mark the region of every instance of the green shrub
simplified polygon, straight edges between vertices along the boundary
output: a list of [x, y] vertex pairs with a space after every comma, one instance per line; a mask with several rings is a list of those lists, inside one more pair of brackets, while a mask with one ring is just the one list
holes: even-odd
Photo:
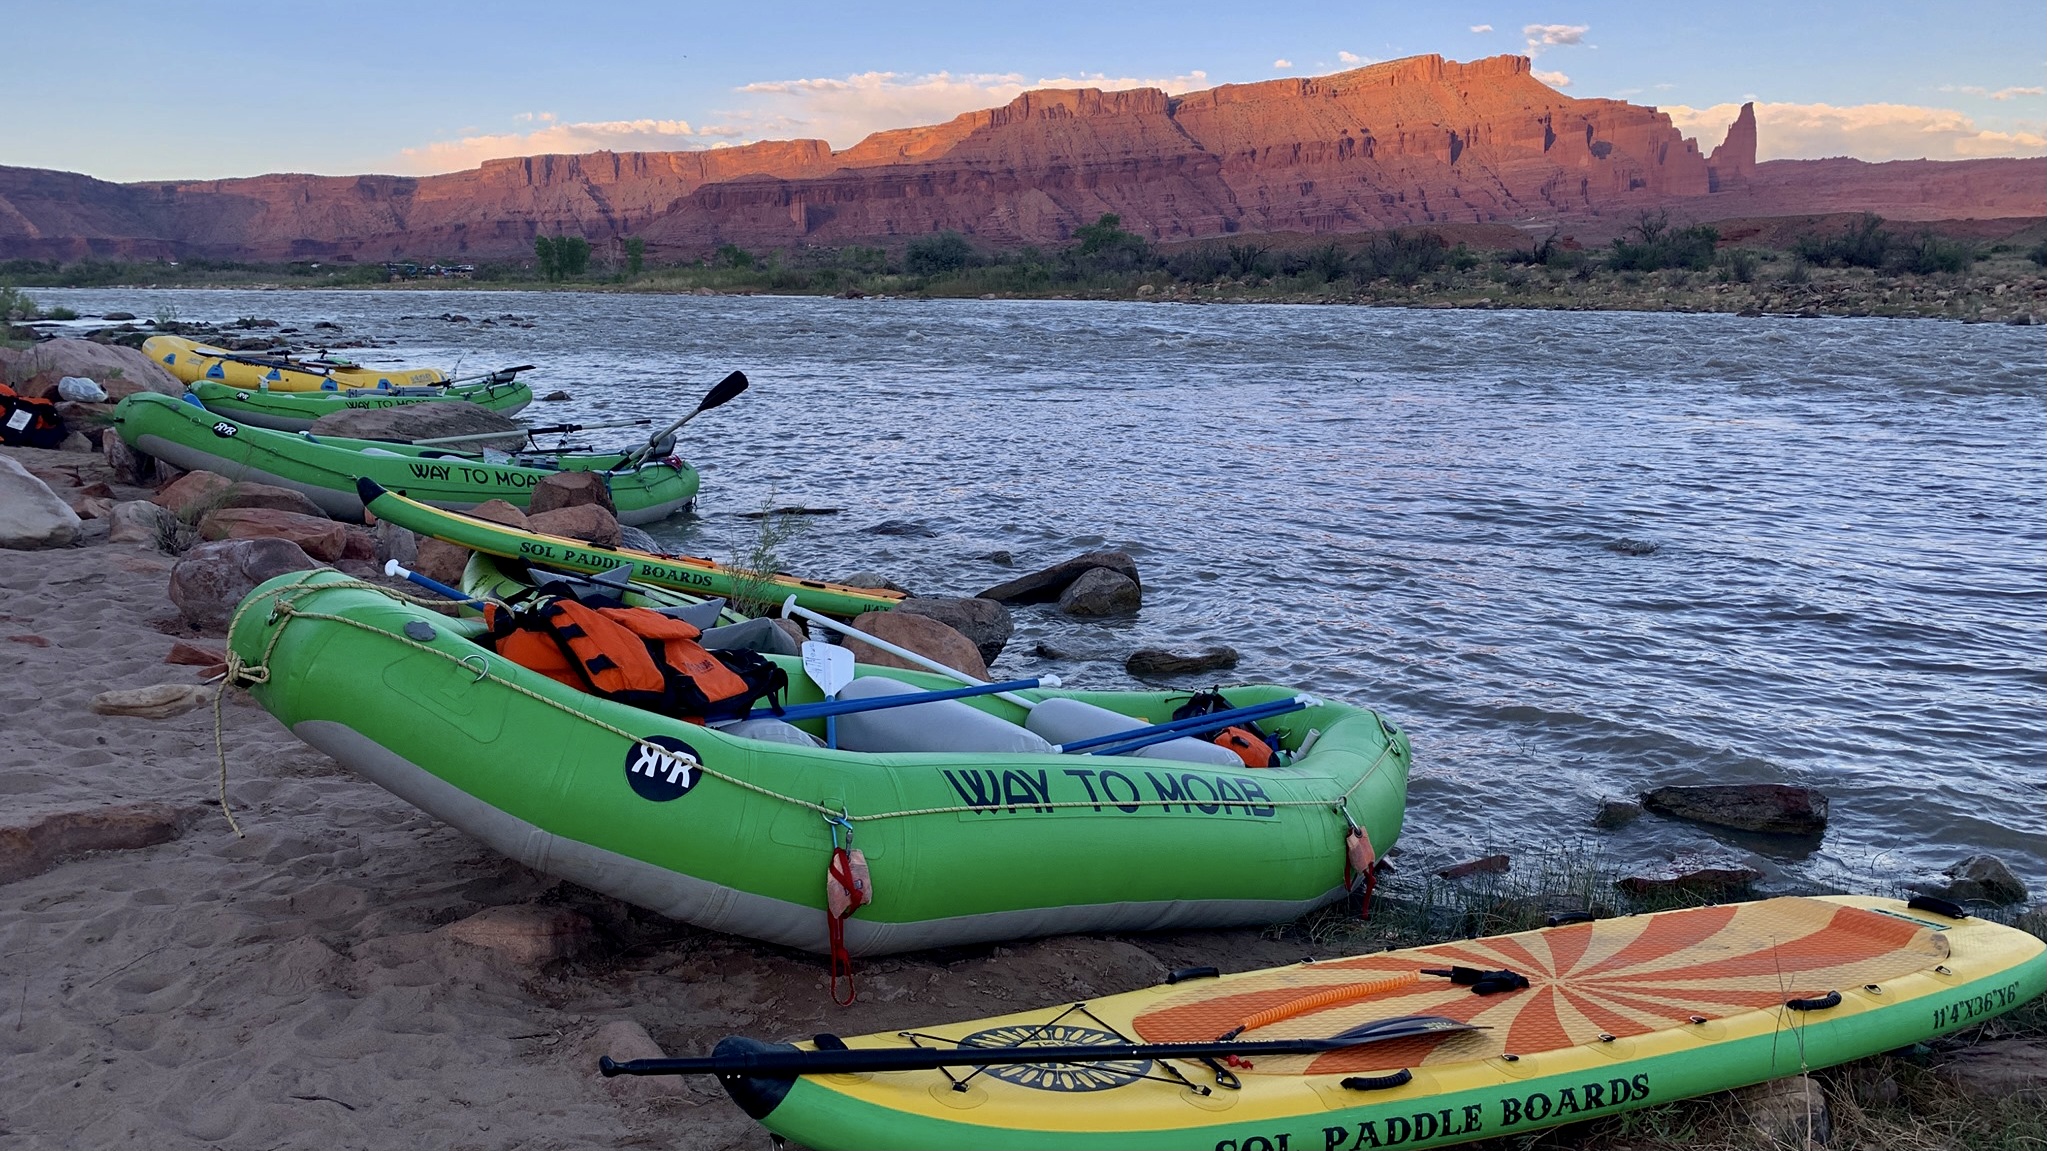
[[716, 256], [718, 265], [736, 269], [752, 268], [755, 263], [755, 256], [733, 243], [728, 242], [717, 249]]
[[0, 286], [0, 321], [15, 319], [35, 319], [40, 313], [35, 301], [29, 296], [10, 286]]
[[1808, 263], [1833, 266], [1879, 268], [1885, 265], [1895, 238], [1884, 226], [1883, 218], [1872, 213], [1864, 213], [1860, 219], [1841, 234], [1830, 236], [1807, 235], [1799, 237], [1793, 244], [1793, 252]]
[[1975, 248], [1966, 242], [1942, 238], [1927, 232], [1922, 232], [1914, 238], [1894, 244], [1888, 266], [1919, 274], [1963, 272], [1975, 262], [1977, 255]]
[[2027, 256], [2035, 265], [2047, 266], [2047, 242], [2043, 242], [2028, 251]]
[[904, 270], [912, 275], [934, 276], [957, 272], [976, 262], [976, 254], [966, 239], [958, 232], [949, 230], [913, 240], [906, 246], [904, 257]]
[[1718, 241], [1717, 229], [1709, 225], [1697, 225], [1671, 230], [1667, 210], [1652, 213], [1644, 212], [1632, 230], [1635, 238], [1615, 237], [1607, 260], [1609, 268], [1619, 271], [1653, 271], [1676, 268], [1703, 271], [1712, 266]]
[[1718, 276], [1723, 282], [1749, 283], [1753, 281], [1759, 262], [1757, 254], [1749, 249], [1731, 249], [1720, 254], [1715, 262]]
[[1409, 233], [1396, 230], [1374, 234], [1370, 241], [1357, 255], [1352, 264], [1352, 274], [1360, 283], [1386, 277], [1404, 286], [1412, 286], [1424, 276], [1442, 268], [1448, 259], [1448, 244], [1440, 235], [1431, 231]]

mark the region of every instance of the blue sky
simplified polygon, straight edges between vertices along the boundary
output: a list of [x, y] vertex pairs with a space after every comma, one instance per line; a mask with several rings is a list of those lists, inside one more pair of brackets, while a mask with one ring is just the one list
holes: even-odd
[[1029, 3], [608, 4], [251, 0], [0, 0], [0, 28], [9, 47], [0, 70], [0, 164], [76, 171], [111, 180], [210, 178], [281, 171], [420, 174], [471, 167], [487, 156], [618, 149], [691, 149], [763, 139], [818, 137], [844, 148], [872, 130], [937, 122], [1042, 85], [1159, 86], [1174, 91], [1338, 70], [1432, 51], [1460, 61], [1505, 53], [1533, 54], [1536, 73], [1568, 94], [1658, 105], [1710, 149], [1741, 101], [1758, 102], [1762, 158], [1852, 155], [1867, 159], [2047, 154], [2047, 5], [2031, 2], [1929, 3], [1527, 3], [1121, 4], [1033, 0]]

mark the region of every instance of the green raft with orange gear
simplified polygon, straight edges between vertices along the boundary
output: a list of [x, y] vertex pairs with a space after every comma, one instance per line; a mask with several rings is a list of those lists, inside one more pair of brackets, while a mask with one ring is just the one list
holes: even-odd
[[[766, 707], [736, 724], [704, 724], [597, 696], [518, 663], [485, 640], [483, 621], [454, 619], [381, 588], [329, 570], [285, 574], [254, 589], [230, 624], [230, 680], [300, 738], [350, 769], [527, 866], [689, 923], [797, 948], [855, 956], [1073, 932], [1264, 924], [1287, 920], [1345, 896], [1363, 844], [1384, 852], [1401, 831], [1411, 750], [1405, 733], [1375, 712], [1267, 683], [1224, 688], [1230, 703], [1253, 714], [1283, 752], [1284, 765], [1253, 770], [1231, 752], [1170, 727], [1186, 693], [1025, 687], [941, 700], [930, 693], [974, 690], [935, 673], [857, 664], [824, 715], [825, 693], [798, 657], [748, 652], [784, 670], [789, 684], [779, 719]], [[862, 860], [864, 904], [833, 909], [826, 876], [842, 854]], [[1071, 737], [1076, 718], [1116, 728], [1106, 740]]]
[[1547, 929], [1221, 976], [1212, 968], [1179, 970], [1159, 986], [1026, 1012], [912, 1030], [792, 1044], [727, 1038], [707, 1057], [600, 1063], [604, 1074], [715, 1074], [734, 1100], [776, 1135], [822, 1151], [874, 1148], [1129, 1149], [1200, 1151], [1363, 1151], [1433, 1147], [1510, 1136], [1760, 1082], [1900, 1048], [2012, 1010], [2047, 991], [2047, 944], [2023, 930], [1980, 919], [1943, 900], [1830, 896], [1780, 898], [1559, 925]]

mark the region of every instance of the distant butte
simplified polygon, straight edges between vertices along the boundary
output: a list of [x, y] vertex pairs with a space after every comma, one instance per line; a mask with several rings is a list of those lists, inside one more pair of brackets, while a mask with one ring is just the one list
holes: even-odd
[[271, 175], [231, 180], [114, 184], [71, 173], [0, 167], [0, 258], [481, 259], [529, 255], [536, 233], [644, 238], [656, 258], [692, 256], [731, 241], [750, 248], [888, 242], [951, 228], [992, 246], [1059, 243], [1106, 211], [1155, 241], [1283, 232], [1333, 234], [1400, 226], [1487, 223], [1570, 226], [1582, 235], [1612, 234], [1656, 207], [1693, 221], [1869, 210], [1900, 220], [2042, 216], [2047, 158], [1871, 163], [1845, 159], [1756, 163], [1756, 115], [1747, 105], [1709, 157], [1654, 107], [1565, 96], [1533, 78], [1527, 57], [1499, 56], [1461, 65], [1430, 54], [1315, 78], [1232, 85], [1171, 97], [1158, 90], [1040, 90], [939, 125], [878, 133], [841, 152], [818, 140], [778, 141], [704, 151], [551, 155], [489, 161], [477, 169], [432, 177]]

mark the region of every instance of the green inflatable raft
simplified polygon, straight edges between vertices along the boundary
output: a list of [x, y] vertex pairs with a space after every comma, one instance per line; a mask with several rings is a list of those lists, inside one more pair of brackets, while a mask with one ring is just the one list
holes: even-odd
[[113, 423], [129, 446], [186, 470], [207, 470], [235, 480], [249, 480], [300, 490], [330, 515], [359, 521], [365, 512], [356, 483], [365, 478], [438, 507], [469, 508], [495, 498], [525, 508], [539, 479], [558, 471], [586, 471], [602, 475], [621, 523], [638, 525], [657, 521], [688, 508], [698, 489], [698, 473], [678, 458], [638, 461], [629, 453], [585, 455], [466, 452], [395, 443], [287, 433], [249, 425], [208, 411], [196, 401], [146, 392], [125, 397], [114, 409]]
[[187, 384], [188, 392], [210, 411], [253, 426], [291, 432], [309, 430], [318, 418], [339, 411], [389, 408], [439, 402], [466, 402], [508, 417], [525, 409], [533, 400], [532, 387], [502, 372], [479, 382], [447, 386], [388, 390], [363, 389], [328, 392], [289, 392], [240, 387], [205, 381]]
[[[827, 720], [753, 721], [721, 731], [594, 697], [509, 662], [474, 641], [481, 622], [456, 620], [331, 570], [278, 576], [241, 603], [230, 630], [231, 679], [310, 746], [525, 865], [696, 925], [808, 950], [827, 951], [826, 876], [838, 844], [864, 853], [872, 900], [843, 921], [843, 948], [856, 956], [1058, 933], [1262, 924], [1288, 919], [1343, 896], [1360, 841], [1384, 852], [1401, 831], [1410, 756], [1406, 735], [1373, 712], [1266, 684], [1224, 689], [1232, 704], [1298, 708], [1261, 721], [1293, 756], [1289, 765], [1258, 769], [1169, 757], [1180, 753], [1076, 754], [1031, 730], [1042, 715], [1110, 715], [1125, 728], [1163, 720], [1187, 697], [1164, 692], [1017, 691], [836, 716], [837, 749], [815, 745]], [[840, 698], [959, 687], [943, 676], [861, 665]], [[789, 671], [791, 705], [821, 701], [798, 659], [773, 656]]]

